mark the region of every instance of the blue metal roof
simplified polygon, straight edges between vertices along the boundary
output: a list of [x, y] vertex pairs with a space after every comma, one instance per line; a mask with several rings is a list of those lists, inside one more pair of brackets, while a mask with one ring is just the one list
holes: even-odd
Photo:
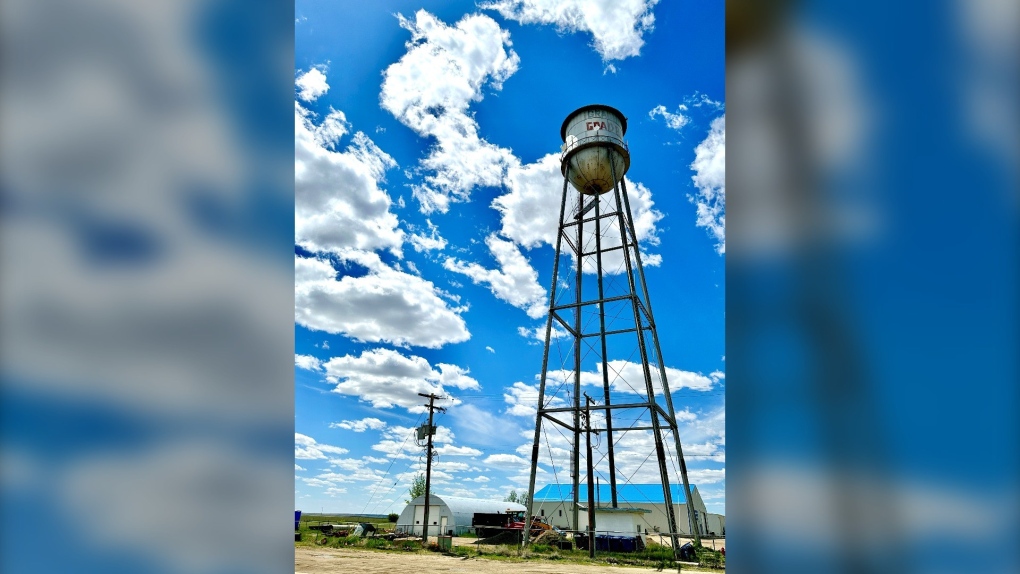
[[[634, 484], [618, 485], [617, 489], [618, 501], [622, 503], [637, 504], [664, 503], [662, 484], [656, 483], [650, 484]], [[549, 502], [572, 501], [571, 485], [550, 484], [535, 492], [534, 497], [535, 502]], [[604, 505], [611, 501], [611, 495], [610, 484], [602, 483], [596, 487], [596, 501]], [[671, 497], [674, 504], [686, 504], [686, 499], [682, 485], [670, 484]], [[587, 487], [584, 483], [579, 488], [579, 502], [587, 502]], [[691, 488], [692, 494], [696, 487], [692, 483]]]

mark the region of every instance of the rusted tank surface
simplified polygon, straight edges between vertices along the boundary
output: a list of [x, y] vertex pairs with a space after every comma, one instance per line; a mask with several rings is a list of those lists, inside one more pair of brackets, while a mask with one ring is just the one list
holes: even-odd
[[629, 151], [623, 138], [627, 128], [627, 121], [621, 112], [610, 106], [599, 104], [592, 104], [580, 108], [568, 115], [561, 127], [561, 137], [564, 142], [561, 149], [561, 171], [576, 189], [582, 193], [596, 195], [609, 191], [622, 179], [630, 165]]

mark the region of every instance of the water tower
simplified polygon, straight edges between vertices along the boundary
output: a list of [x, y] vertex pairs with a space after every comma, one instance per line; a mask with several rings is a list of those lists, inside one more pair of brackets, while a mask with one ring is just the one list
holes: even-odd
[[[609, 471], [597, 475], [608, 479], [610, 499], [597, 502], [617, 508], [619, 504], [617, 454], [620, 440], [626, 441], [629, 433], [652, 438], [654, 452], [640, 453], [647, 462], [655, 455], [674, 550], [679, 548], [670, 484], [679, 475], [683, 483], [692, 535], [700, 540], [675, 414], [648, 292], [625, 177], [630, 165], [630, 153], [624, 138], [628, 120], [614, 107], [598, 104], [583, 106], [568, 115], [561, 128], [561, 172], [564, 177], [542, 366], [530, 475], [528, 513], [532, 513], [540, 453], [546, 448], [559, 483], [550, 443], [569, 444], [572, 505], [570, 527], [575, 530], [587, 530], [593, 515], [578, 522], [581, 487], [589, 485], [596, 466]], [[594, 435], [600, 452], [591, 456], [580, 446]], [[587, 471], [582, 481], [581, 457], [587, 458]], [[595, 501], [586, 495], [589, 510]], [[622, 475], [624, 484], [634, 476]]]

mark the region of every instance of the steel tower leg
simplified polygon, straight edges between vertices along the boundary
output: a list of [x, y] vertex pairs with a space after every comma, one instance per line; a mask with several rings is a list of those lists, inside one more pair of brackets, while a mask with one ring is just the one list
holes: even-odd
[[[603, 378], [604, 400], [606, 407], [611, 406], [610, 385], [608, 370], [608, 363], [606, 333], [604, 281], [601, 234], [601, 196], [595, 196], [595, 230], [599, 309], [601, 357]], [[618, 508], [617, 482], [616, 475], [612, 420], [612, 411], [608, 407], [605, 411], [608, 458], [610, 474], [611, 502], [613, 508]]]
[[[582, 312], [582, 301], [583, 259], [584, 247], [582, 229], [583, 218], [577, 222], [577, 239], [575, 245], [576, 277], [575, 285], [574, 342], [574, 361], [573, 422], [572, 467], [572, 489], [573, 503], [572, 516], [575, 529], [579, 530], [579, 506], [580, 466], [579, 462], [581, 430], [580, 426], [581, 406], [581, 349], [582, 339], [580, 335], [582, 330], [581, 316]], [[580, 205], [584, 203], [583, 195], [578, 192]]]
[[[690, 528], [696, 545], [700, 545], [700, 535], [697, 522], [695, 518], [695, 513], [688, 475], [677, 426], [675, 413], [669, 388], [663, 359], [654, 319], [651, 300], [649, 296], [637, 242], [636, 234], [632, 228], [631, 231], [635, 247], [635, 258], [637, 263], [642, 291], [647, 308], [649, 323], [649, 327], [658, 360], [663, 392], [669, 418], [672, 422], [671, 429], [673, 433], [684, 488]], [[621, 178], [621, 185], [623, 189], [624, 206], [628, 220], [633, 221], [625, 181]]]
[[[536, 423], [531, 462], [527, 508], [526, 524], [530, 520], [534, 507], [534, 497], [541, 436], [542, 420], [544, 413], [544, 405], [553, 315], [553, 309], [556, 299], [558, 271], [561, 253], [561, 246], [563, 233], [562, 222], [564, 218], [568, 180], [565, 175], [564, 179], [559, 222], [559, 232], [557, 237], [553, 271], [550, 292], [550, 309], [547, 319], [546, 331], [537, 409], [536, 416]], [[522, 546], [526, 546], [530, 538], [530, 528], [526, 528], [522, 538]], [[576, 518], [574, 524], [576, 528]]]
[[[641, 317], [642, 311], [634, 278], [634, 266], [631, 260], [630, 246], [633, 246], [635, 253], [639, 251], [636, 235], [631, 227], [632, 221], [629, 213], [625, 213], [623, 200], [619, 184], [614, 184], [614, 193], [617, 205], [622, 245], [629, 288], [631, 305], [638, 343], [645, 386], [650, 406], [649, 410], [661, 483], [662, 484], [668, 524], [674, 555], [678, 553], [679, 547], [675, 514], [672, 502], [669, 473], [666, 464], [666, 455], [663, 443], [662, 432], [649, 365], [648, 354], [643, 333], [644, 323]], [[610, 166], [615, 180], [615, 163], [610, 155]], [[628, 241], [628, 235], [634, 238], [633, 244]]]

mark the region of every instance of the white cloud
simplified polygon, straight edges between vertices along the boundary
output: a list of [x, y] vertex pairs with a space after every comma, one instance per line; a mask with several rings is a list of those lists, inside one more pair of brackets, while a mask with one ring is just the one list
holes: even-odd
[[[482, 454], [482, 451], [471, 447], [461, 447], [450, 445], [444, 445], [435, 449], [436, 453], [441, 456], [478, 456]], [[466, 464], [463, 470], [467, 470]]]
[[480, 8], [497, 10], [504, 18], [527, 24], [553, 24], [561, 31], [578, 32], [590, 32], [594, 40], [594, 47], [605, 62], [639, 55], [644, 42], [642, 37], [645, 32], [651, 32], [654, 27], [654, 17], [652, 10], [658, 0], [495, 0], [484, 4]]
[[495, 353], [496, 351], [490, 346], [486, 346], [485, 349], [491, 353]]
[[[558, 154], [548, 154], [536, 162], [522, 166], [513, 166], [508, 170], [505, 184], [509, 192], [494, 199], [491, 206], [501, 213], [501, 235], [528, 249], [545, 244], [555, 247], [562, 196], [563, 181]], [[650, 190], [642, 184], [628, 180], [626, 182], [636, 232], [642, 247], [642, 262], [646, 267], [658, 265], [661, 261], [660, 255], [644, 253], [645, 248], [659, 243], [657, 224], [664, 215], [655, 209]], [[606, 274], [616, 274], [625, 272], [622, 250], [615, 250], [603, 254], [603, 268]], [[614, 222], [603, 227], [602, 247], [608, 249], [621, 244], [618, 225]], [[578, 192], [569, 187], [564, 221], [571, 221], [578, 208]], [[600, 196], [600, 212], [616, 211], [615, 194], [609, 193]], [[594, 245], [595, 230], [593, 224], [583, 227], [585, 244]], [[585, 271], [592, 274], [595, 270], [595, 256], [589, 256], [585, 262]], [[564, 245], [564, 252], [571, 251]]]
[[469, 103], [482, 100], [482, 89], [487, 85], [496, 91], [518, 69], [519, 57], [511, 48], [510, 35], [488, 16], [477, 14], [466, 16], [453, 26], [448, 26], [426, 11], [418, 10], [413, 21], [399, 15], [400, 26], [412, 33], [405, 55], [386, 69], [380, 98], [382, 107], [421, 136], [435, 138], [435, 144], [420, 164], [428, 173], [423, 183], [411, 189], [423, 213], [447, 212], [451, 202], [467, 201], [474, 186], [499, 186], [508, 166], [517, 164], [517, 160], [511, 153], [480, 138], [477, 123], [468, 112]]
[[441, 372], [439, 378], [439, 382], [442, 387], [453, 387], [461, 389], [469, 389], [478, 390], [480, 387], [478, 381], [468, 376], [469, 370], [455, 365], [442, 363], [437, 364]]
[[684, 114], [688, 107], [682, 104], [678, 108], [676, 113], [670, 113], [664, 105], [659, 105], [652, 109], [648, 114], [650, 119], [654, 119], [657, 115], [663, 117], [668, 127], [675, 130], [680, 130], [690, 122], [690, 116]]
[[318, 459], [327, 459], [326, 454], [345, 454], [350, 451], [344, 448], [326, 444], [319, 443], [313, 438], [303, 434], [295, 433], [295, 459], [315, 460]]
[[495, 454], [487, 457], [483, 462], [483, 464], [493, 467], [509, 470], [518, 470], [524, 466], [530, 466], [530, 462], [524, 458], [516, 455], [508, 454]]
[[498, 197], [492, 203], [492, 207], [502, 214], [502, 235], [529, 249], [545, 244], [555, 247], [555, 239], [557, 231], [557, 218], [559, 213], [562, 194], [563, 177], [560, 171], [559, 153], [550, 153], [534, 163], [516, 167], [508, 172], [506, 183], [509, 193]]
[[452, 307], [440, 296], [434, 284], [419, 277], [395, 270], [386, 265], [374, 254], [348, 252], [341, 255], [342, 260], [350, 260], [368, 268], [368, 274], [360, 277], [346, 276], [339, 280], [335, 278], [336, 272], [328, 262], [310, 258], [295, 258], [295, 322], [307, 328], [335, 334], [341, 333], [357, 341], [384, 342], [405, 346], [412, 345], [436, 349], [445, 344], [467, 341], [471, 336], [461, 315], [467, 307]]
[[724, 481], [725, 479], [725, 469], [690, 469], [688, 472], [690, 482], [697, 485], [712, 484]]
[[[529, 385], [519, 381], [508, 387], [504, 388], [504, 401], [510, 406], [505, 410], [506, 414], [517, 416], [532, 417], [536, 416], [539, 396], [539, 384]], [[562, 399], [546, 394], [546, 407], [558, 407], [566, 404]]]
[[295, 243], [312, 252], [336, 252], [346, 249], [376, 250], [387, 249], [400, 257], [403, 233], [398, 227], [398, 219], [390, 210], [392, 203], [388, 195], [379, 186], [386, 170], [396, 166], [395, 161], [361, 132], [356, 132], [345, 151], [334, 151], [341, 139], [349, 130], [344, 113], [334, 110], [317, 126], [313, 121], [316, 115], [295, 103]]
[[306, 469], [302, 467], [295, 463], [295, 471], [305, 471]]
[[[479, 389], [479, 382], [466, 375], [468, 371], [457, 366], [441, 363], [437, 365], [438, 371], [431, 366], [426, 359], [416, 356], [406, 356], [393, 350], [380, 348], [363, 351], [360, 356], [347, 355], [330, 359], [324, 365], [327, 380], [336, 385], [334, 392], [357, 397], [372, 404], [376, 408], [404, 407], [413, 412], [423, 412], [422, 400], [418, 393], [434, 393], [446, 397], [448, 387], [464, 389]], [[454, 405], [460, 402], [449, 397], [443, 404]]]
[[656, 116], [661, 116], [669, 128], [679, 131], [692, 121], [692, 114], [696, 113], [699, 119], [706, 114], [721, 111], [725, 105], [719, 101], [713, 100], [705, 94], [696, 91], [693, 95], [685, 96], [675, 112], [671, 112], [663, 105], [658, 105], [649, 112], [648, 117], [654, 120]]
[[[636, 362], [621, 360], [612, 360], [607, 363], [611, 391], [634, 394], [646, 394], [643, 366]], [[686, 388], [699, 391], [707, 391], [712, 389], [716, 382], [713, 378], [702, 374], [666, 366], [665, 371], [671, 392]], [[581, 385], [603, 386], [602, 363], [598, 362], [595, 371], [581, 371]], [[559, 370], [550, 370], [547, 374], [547, 378], [554, 381], [573, 380], [573, 371]], [[662, 390], [660, 371], [656, 365], [651, 365], [650, 372], [653, 388], [656, 394], [661, 394]]]
[[[386, 428], [383, 432], [384, 438], [379, 442], [373, 445], [372, 449], [386, 454], [387, 457], [392, 458], [411, 460], [417, 460], [421, 458], [423, 447], [416, 444], [413, 436], [416, 432], [415, 428], [396, 426]], [[437, 448], [443, 448], [447, 445], [451, 445], [455, 439], [454, 433], [447, 427], [438, 425], [436, 433], [433, 437], [433, 443], [441, 446]], [[397, 475], [398, 480], [410, 481], [418, 471], [413, 471]]]
[[725, 254], [725, 115], [713, 120], [708, 136], [695, 148], [695, 159], [690, 167], [695, 173], [692, 179], [699, 191], [697, 195], [688, 198], [697, 206], [697, 226], [706, 228], [711, 236], [717, 241], [716, 249], [719, 254]]
[[491, 233], [485, 240], [487, 246], [499, 265], [499, 269], [487, 269], [474, 262], [467, 263], [448, 257], [444, 262], [444, 267], [448, 270], [468, 276], [476, 284], [487, 284], [496, 297], [514, 306], [525, 310], [530, 317], [535, 318], [541, 317], [546, 311], [546, 292], [538, 282], [538, 274], [521, 252], [519, 247], [512, 242], [501, 239]]
[[330, 465], [346, 472], [331, 471], [317, 475], [316, 478], [330, 481], [336, 483], [345, 483], [361, 481], [377, 481], [383, 479], [385, 473], [378, 469], [370, 468], [364, 459], [330, 459]]
[[430, 230], [428, 235], [416, 233], [409, 236], [409, 241], [418, 253], [435, 250], [442, 250], [447, 246], [447, 241], [439, 235], [438, 228], [429, 220], [425, 220]]
[[369, 429], [378, 430], [384, 429], [387, 423], [377, 418], [370, 417], [358, 420], [344, 420], [340, 422], [330, 423], [328, 428], [339, 428], [361, 433]]
[[[518, 327], [518, 334], [524, 338], [533, 340], [544, 344], [547, 329], [546, 325], [540, 325], [531, 329], [521, 326]], [[554, 340], [569, 336], [569, 333], [554, 321], [552, 325], [550, 336], [550, 340]]]
[[321, 361], [315, 356], [295, 354], [295, 365], [299, 368], [307, 370], [321, 370]]
[[438, 470], [449, 473], [454, 473], [469, 470], [471, 467], [468, 463], [443, 460], [437, 460], [433, 465], [433, 471]]
[[296, 84], [299, 89], [298, 97], [302, 100], [309, 102], [313, 101], [328, 91], [329, 87], [326, 80], [326, 77], [320, 69], [314, 67], [297, 78]]
[[[608, 363], [608, 371], [611, 390], [615, 393], [646, 394], [642, 364], [628, 361], [615, 360]], [[512, 386], [504, 388], [504, 402], [509, 405], [505, 411], [506, 414], [525, 417], [534, 417], [537, 411], [539, 384], [529, 385], [522, 382], [515, 382]], [[711, 390], [715, 382], [712, 378], [698, 373], [666, 367], [667, 378], [672, 392], [685, 388], [701, 391]], [[567, 405], [567, 397], [564, 391], [557, 393], [556, 389], [573, 388], [571, 384], [564, 387], [561, 383], [574, 381], [574, 371], [550, 369], [547, 374], [545, 402], [548, 409]], [[581, 371], [581, 383], [585, 386], [603, 387], [602, 365], [598, 363], [595, 371]], [[655, 393], [660, 396], [662, 388], [658, 367], [653, 367], [650, 372]], [[677, 415], [682, 421], [684, 416], [682, 411]], [[534, 379], [540, 381], [540, 373]]]

